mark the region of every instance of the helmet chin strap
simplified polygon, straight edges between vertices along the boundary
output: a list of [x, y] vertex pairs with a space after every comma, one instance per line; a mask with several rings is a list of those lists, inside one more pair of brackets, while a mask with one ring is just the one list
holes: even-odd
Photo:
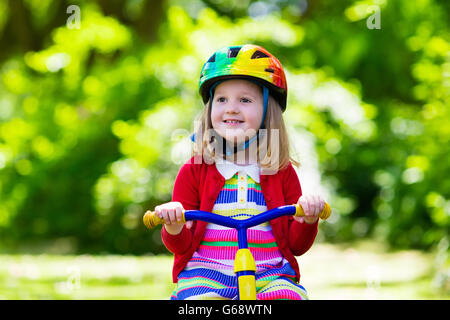
[[[242, 151], [248, 148], [250, 144], [257, 140], [258, 133], [251, 138], [245, 142], [231, 148], [229, 147], [228, 143], [224, 143], [225, 152], [227, 156], [234, 154], [239, 151]], [[264, 124], [266, 116], [269, 95], [269, 91], [267, 87], [256, 81], [253, 81], [249, 79], [249, 80], [262, 87], [263, 91], [263, 115], [260, 127], [259, 129], [264, 128]], [[217, 85], [226, 80], [221, 80], [214, 83], [210, 88], [210, 103], [212, 109], [212, 103], [214, 96], [214, 90]]]

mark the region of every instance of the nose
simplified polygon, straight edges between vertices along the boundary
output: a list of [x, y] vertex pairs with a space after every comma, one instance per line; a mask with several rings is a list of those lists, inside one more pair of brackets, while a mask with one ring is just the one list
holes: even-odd
[[239, 113], [239, 107], [237, 102], [233, 100], [231, 101], [230, 101], [226, 104], [225, 111], [227, 113]]

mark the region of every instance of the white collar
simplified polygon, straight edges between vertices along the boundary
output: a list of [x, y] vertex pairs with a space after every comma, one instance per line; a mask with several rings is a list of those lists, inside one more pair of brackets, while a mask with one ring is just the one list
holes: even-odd
[[226, 180], [230, 179], [237, 172], [243, 171], [245, 173], [252, 178], [255, 182], [260, 183], [260, 169], [258, 165], [257, 164], [243, 165], [237, 165], [232, 162], [225, 160], [224, 161], [220, 161], [220, 163], [216, 163], [216, 167], [219, 172], [225, 179]]

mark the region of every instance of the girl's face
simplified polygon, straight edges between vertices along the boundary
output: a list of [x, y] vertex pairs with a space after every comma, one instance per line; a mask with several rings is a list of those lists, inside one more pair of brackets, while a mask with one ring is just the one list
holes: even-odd
[[254, 136], [260, 127], [263, 114], [263, 100], [261, 90], [259, 86], [249, 81], [237, 79], [233, 79], [222, 82], [215, 89], [211, 113], [211, 117], [212, 125], [216, 132], [228, 141], [240, 143]]

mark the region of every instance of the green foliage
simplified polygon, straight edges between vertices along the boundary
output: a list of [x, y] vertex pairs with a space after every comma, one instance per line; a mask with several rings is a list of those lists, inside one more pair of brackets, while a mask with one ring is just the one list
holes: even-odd
[[[203, 107], [196, 90], [201, 65], [215, 49], [229, 44], [254, 43], [262, 45], [279, 58], [288, 72], [289, 98], [285, 119], [291, 131], [291, 139], [301, 163], [315, 162], [335, 213], [320, 227], [327, 241], [341, 241], [373, 236], [394, 246], [428, 248], [447, 238], [450, 224], [449, 97], [450, 50], [447, 2], [438, 0], [410, 1], [210, 1], [117, 1], [107, 8], [102, 1], [75, 1], [81, 7], [81, 29], [69, 29], [65, 24], [67, 3], [60, 1], [15, 1], [13, 7], [0, 0], [0, 242], [3, 250], [17, 250], [41, 242], [63, 239], [73, 251], [129, 253], [160, 252], [165, 250], [159, 239], [159, 230], [151, 232], [144, 229], [141, 218], [144, 211], [169, 200], [177, 171], [190, 152], [189, 137], [195, 117]], [[381, 29], [369, 29], [366, 24], [374, 5], [380, 7]], [[147, 29], [145, 9], [152, 6], [158, 28]], [[18, 16], [30, 17], [20, 25], [25, 29], [16, 31], [14, 21]]]

